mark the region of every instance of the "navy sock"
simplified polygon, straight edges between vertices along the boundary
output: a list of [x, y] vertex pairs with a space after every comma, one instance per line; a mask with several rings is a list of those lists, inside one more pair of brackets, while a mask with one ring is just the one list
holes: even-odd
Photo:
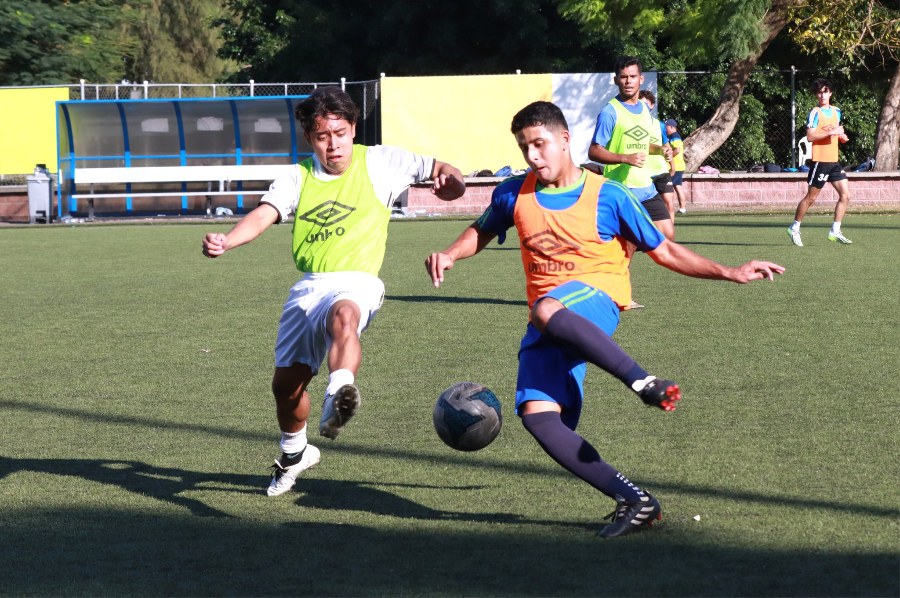
[[550, 318], [545, 327], [544, 334], [567, 347], [587, 361], [601, 368], [616, 377], [630, 388], [635, 381], [646, 379], [650, 375], [604, 331], [588, 319], [568, 309], [560, 309]]
[[560, 465], [601, 492], [612, 498], [619, 496], [629, 502], [640, 500], [644, 493], [614, 468], [603, 460], [593, 446], [563, 423], [559, 414], [555, 412], [543, 412], [523, 416], [522, 421], [525, 428], [537, 441], [546, 453]]

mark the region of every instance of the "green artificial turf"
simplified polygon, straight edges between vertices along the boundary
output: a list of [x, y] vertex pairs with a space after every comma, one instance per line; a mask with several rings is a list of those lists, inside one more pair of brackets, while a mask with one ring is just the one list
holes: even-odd
[[[645, 408], [628, 389], [596, 368], [589, 368], [586, 403], [579, 430], [611, 464], [660, 498], [664, 521], [646, 533], [604, 542], [595, 533], [614, 502], [563, 471], [540, 450], [513, 414], [517, 346], [527, 319], [520, 259], [514, 237], [454, 266], [440, 289], [433, 289], [422, 265], [428, 253], [444, 248], [468, 224], [464, 221], [401, 221], [392, 223], [383, 276], [387, 290], [385, 305], [363, 339], [362, 410], [334, 442], [311, 435], [323, 459], [284, 497], [266, 498], [267, 468], [279, 451], [270, 386], [275, 334], [283, 300], [297, 275], [290, 258], [290, 226], [277, 226], [255, 242], [211, 261], [199, 253], [202, 234], [229, 228], [212, 220], [201, 225], [50, 226], [0, 228], [0, 293], [5, 311], [0, 334], [0, 595], [601, 596], [894, 596], [900, 595], [900, 493], [898, 489], [898, 259], [900, 215], [849, 214], [843, 227], [853, 246], [827, 242], [828, 216], [810, 216], [803, 226], [805, 248], [793, 247], [785, 232], [790, 215], [688, 215], [677, 222], [678, 241], [728, 265], [759, 257], [788, 267], [780, 279], [743, 286], [680, 277], [639, 254], [632, 267], [636, 299], [647, 308], [624, 314], [615, 338], [651, 372], [679, 381], [685, 397], [673, 414]], [[431, 427], [431, 408], [442, 389], [460, 380], [474, 380], [492, 388], [504, 405], [504, 427], [496, 442], [480, 452], [459, 454], [442, 444]], [[324, 379], [312, 383], [314, 429]]]

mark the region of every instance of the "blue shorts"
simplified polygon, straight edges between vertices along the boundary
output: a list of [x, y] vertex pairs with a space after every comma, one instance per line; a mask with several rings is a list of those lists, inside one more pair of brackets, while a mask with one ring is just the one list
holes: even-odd
[[684, 171], [676, 171], [672, 176], [672, 182], [674, 186], [679, 186], [683, 184], [683, 179]]
[[[516, 397], [516, 410], [518, 414], [522, 404], [533, 400], [554, 402], [562, 406], [562, 419], [567, 426], [574, 430], [580, 416], [584, 396], [583, 385], [587, 366], [584, 360], [559, 344], [541, 334], [530, 322], [520, 345]], [[569, 309], [591, 321], [612, 337], [618, 325], [620, 312], [618, 307], [606, 293], [578, 281], [569, 281], [543, 296], [556, 299]]]

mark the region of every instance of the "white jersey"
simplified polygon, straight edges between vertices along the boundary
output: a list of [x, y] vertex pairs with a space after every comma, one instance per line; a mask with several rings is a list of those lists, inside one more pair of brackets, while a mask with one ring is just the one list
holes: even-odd
[[[376, 196], [386, 207], [391, 208], [396, 200], [411, 184], [421, 182], [430, 178], [433, 170], [434, 158], [419, 155], [397, 147], [377, 145], [367, 147], [366, 156], [366, 165]], [[298, 203], [302, 185], [299, 165], [295, 164], [288, 173], [277, 178], [259, 202], [269, 204], [279, 212], [279, 221], [283, 221], [294, 212]], [[322, 166], [317, 157], [313, 156], [313, 176], [322, 181], [334, 180], [340, 176], [328, 173]]]

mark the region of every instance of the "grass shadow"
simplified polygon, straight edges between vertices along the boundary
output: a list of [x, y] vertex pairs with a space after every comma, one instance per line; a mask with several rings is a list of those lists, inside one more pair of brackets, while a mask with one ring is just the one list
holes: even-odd
[[[445, 532], [449, 528], [400, 525], [374, 527], [317, 521], [317, 510], [300, 511], [297, 522], [270, 524], [222, 519], [196, 519], [101, 509], [49, 509], [39, 513], [54, 541], [34, 529], [29, 512], [1, 520], [4, 540], [0, 553], [5, 566], [0, 569], [0, 593], [7, 595], [78, 595], [253, 596], [286, 595], [335, 596], [643, 596], [647, 595], [736, 596], [896, 596], [900, 588], [896, 574], [896, 555], [879, 553], [847, 553], [836, 547], [799, 550], [724, 545], [701, 533], [688, 534], [664, 525], [652, 532], [612, 541], [599, 541], [593, 533], [564, 530], [545, 531], [525, 528], [515, 535], [489, 525], [469, 524], [467, 533]], [[237, 560], [241, 566], [223, 568], [220, 564]]]

